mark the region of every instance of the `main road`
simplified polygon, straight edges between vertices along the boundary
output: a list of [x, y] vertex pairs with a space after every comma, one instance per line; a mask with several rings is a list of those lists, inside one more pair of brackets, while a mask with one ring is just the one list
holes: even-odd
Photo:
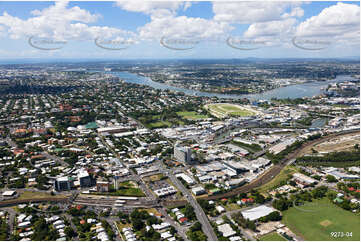
[[203, 231], [210, 241], [217, 241], [218, 239], [208, 219], [207, 215], [206, 215], [201, 207], [196, 200], [192, 195], [188, 189], [184, 187], [184, 186], [174, 175], [171, 171], [167, 170], [167, 174], [170, 179], [177, 187], [183, 194], [186, 198], [190, 205], [194, 208], [196, 216], [198, 220], [202, 225], [202, 229]]

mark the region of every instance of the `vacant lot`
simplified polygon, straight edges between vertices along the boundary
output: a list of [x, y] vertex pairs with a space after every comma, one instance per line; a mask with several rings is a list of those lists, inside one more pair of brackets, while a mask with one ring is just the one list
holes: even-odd
[[160, 174], [155, 174], [150, 176], [144, 177], [143, 178], [144, 181], [151, 181], [153, 182], [158, 181], [165, 177], [163, 174], [159, 173]]
[[349, 134], [348, 134], [336, 137], [319, 144], [316, 145], [312, 147], [308, 147], [308, 148], [304, 150], [303, 154], [311, 154], [312, 152], [312, 148], [318, 152], [335, 152], [342, 151], [351, 150], [354, 148], [355, 144], [360, 144], [360, 133], [351, 133]]
[[287, 240], [276, 232], [271, 232], [273, 233], [270, 233], [261, 237], [260, 236], [260, 241], [285, 241]]
[[238, 105], [234, 104], [224, 103], [218, 103], [214, 104], [209, 104], [204, 107], [213, 115], [217, 117], [222, 118], [229, 116], [252, 116], [257, 114], [258, 112], [248, 107]]
[[21, 191], [19, 198], [17, 199], [30, 199], [47, 198], [64, 198], [67, 196], [61, 194], [52, 196], [51, 194], [44, 192], [37, 192], [27, 191], [23, 191], [22, 193]]
[[[293, 207], [284, 212], [282, 222], [296, 234], [308, 241], [331, 240], [344, 240], [359, 241], [360, 237], [360, 219], [359, 215], [354, 214], [351, 212], [338, 207], [330, 202], [327, 198], [314, 201], [298, 207]], [[337, 238], [331, 237], [331, 232], [343, 232], [345, 236], [340, 236]], [[352, 233], [352, 236], [346, 236], [346, 233]]]

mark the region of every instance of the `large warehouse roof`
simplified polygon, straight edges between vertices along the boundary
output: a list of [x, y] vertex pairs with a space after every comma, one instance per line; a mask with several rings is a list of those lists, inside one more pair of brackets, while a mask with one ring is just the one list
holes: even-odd
[[242, 212], [243, 217], [252, 221], [256, 220], [267, 215], [276, 210], [270, 207], [263, 205], [256, 207]]

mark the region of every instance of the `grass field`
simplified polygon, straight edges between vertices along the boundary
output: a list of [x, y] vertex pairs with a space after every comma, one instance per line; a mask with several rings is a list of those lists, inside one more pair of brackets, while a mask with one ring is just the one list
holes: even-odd
[[177, 112], [177, 115], [182, 117], [183, 118], [191, 120], [196, 120], [210, 118], [206, 115], [198, 114], [198, 113], [193, 111], [187, 112], [188, 111], [185, 111], [181, 112]]
[[166, 121], [155, 121], [157, 122], [153, 122], [146, 125], [150, 128], [160, 128], [171, 127], [172, 124], [170, 122]]
[[125, 182], [120, 182], [119, 185], [119, 187], [122, 187], [133, 188], [137, 187], [137, 184], [133, 181], [123, 181]]
[[273, 233], [270, 233], [266, 235], [260, 237], [260, 241], [287, 241], [287, 240], [276, 232], [271, 232]]
[[173, 125], [182, 125], [185, 123], [180, 120], [176, 119], [172, 119], [168, 120], [163, 117], [160, 115], [152, 115], [150, 119], [146, 118], [148, 119], [139, 118], [140, 122], [142, 122], [144, 125], [145, 126], [150, 129], [161, 128], [165, 128], [170, 127]]
[[[327, 198], [322, 198], [324, 199], [314, 201], [298, 207], [293, 207], [284, 212], [282, 222], [296, 234], [308, 241], [331, 240], [339, 240], [360, 241], [360, 219], [359, 215], [354, 214], [348, 211], [338, 207], [330, 202]], [[331, 232], [343, 232], [344, 234], [352, 232], [352, 236], [347, 237], [346, 235], [335, 238], [331, 236]]]
[[216, 104], [212, 104], [206, 105], [206, 109], [208, 109], [212, 115], [216, 116], [220, 118], [226, 117], [229, 116], [252, 116], [256, 114], [256, 111], [252, 111], [250, 108], [243, 107], [239, 105], [234, 104], [222, 103], [218, 103]]
[[226, 205], [225, 206], [226, 210], [229, 211], [237, 210], [241, 208], [238, 204], [234, 203], [230, 203]]
[[283, 168], [282, 171], [269, 182], [257, 189], [260, 193], [262, 193], [266, 192], [279, 185], [281, 181], [286, 180], [288, 177], [288, 175], [291, 175], [297, 172], [296, 168], [292, 166], [287, 166]]

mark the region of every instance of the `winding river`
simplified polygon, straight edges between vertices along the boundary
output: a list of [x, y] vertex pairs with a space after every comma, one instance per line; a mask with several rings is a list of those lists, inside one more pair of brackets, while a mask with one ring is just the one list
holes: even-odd
[[255, 94], [231, 95], [215, 93], [211, 93], [192, 90], [184, 88], [176, 87], [165, 84], [152, 81], [150, 78], [139, 75], [133, 73], [125, 72], [105, 72], [103, 73], [111, 74], [118, 77], [128, 83], [132, 83], [136, 84], [145, 85], [152, 87], [156, 89], [167, 89], [180, 92], [183, 92], [188, 95], [199, 96], [226, 98], [234, 99], [247, 98], [252, 101], [261, 100], [269, 100], [273, 98], [293, 98], [291, 99], [306, 97], [311, 97], [317, 95], [322, 94], [322, 89], [328, 86], [328, 84], [353, 79], [351, 76], [338, 76], [334, 79], [327, 81], [318, 81], [310, 83], [296, 84], [278, 88], [263, 93]]

